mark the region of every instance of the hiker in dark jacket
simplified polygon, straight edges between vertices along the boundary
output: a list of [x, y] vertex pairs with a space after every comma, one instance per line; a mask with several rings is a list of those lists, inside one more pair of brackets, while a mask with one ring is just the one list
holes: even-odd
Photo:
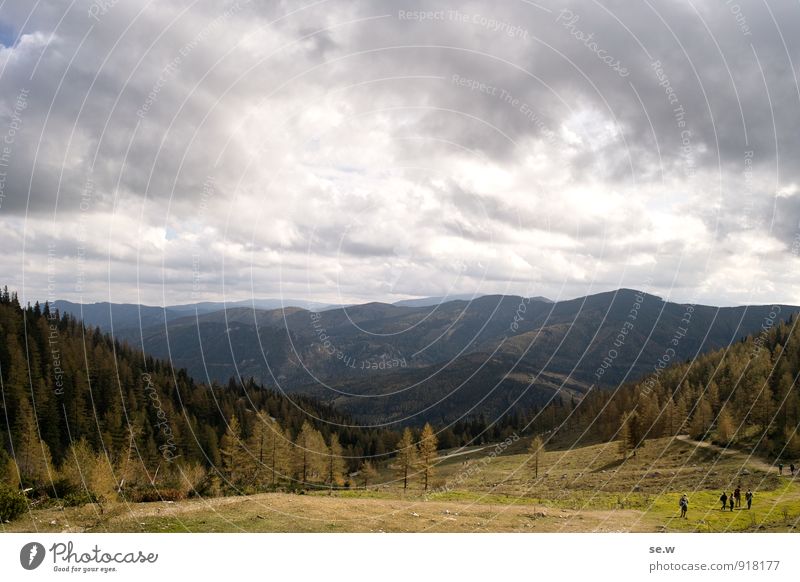
[[738, 485], [734, 491], [733, 497], [735, 500], [735, 505], [738, 509], [739, 508], [741, 507], [741, 491], [739, 486]]
[[752, 492], [749, 488], [745, 495], [745, 497], [747, 505], [747, 509], [750, 511], [752, 502], [753, 494]]
[[686, 494], [684, 494], [680, 499], [679, 504], [681, 511], [681, 518], [686, 518], [686, 516], [688, 508], [688, 498]]
[[735, 501], [733, 494], [732, 494], [729, 499], [729, 503], [730, 511], [732, 512], [734, 511], [734, 507]]
[[722, 505], [721, 509], [724, 511], [726, 508], [727, 504], [727, 500], [728, 498], [725, 492], [723, 490], [722, 494], [719, 499], [720, 499]]

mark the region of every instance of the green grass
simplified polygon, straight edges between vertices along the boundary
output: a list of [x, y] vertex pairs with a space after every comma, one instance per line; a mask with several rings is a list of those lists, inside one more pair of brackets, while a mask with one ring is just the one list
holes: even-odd
[[[438, 466], [431, 490], [423, 491], [416, 477], [405, 492], [391, 469], [386, 467], [368, 490], [311, 491], [303, 495], [283, 493], [184, 501], [177, 503], [118, 504], [101, 516], [93, 505], [74, 508], [49, 507], [32, 512], [1, 529], [8, 531], [234, 532], [457, 531], [645, 531], [688, 532], [789, 531], [800, 517], [800, 481], [780, 476], [762, 461], [737, 453], [725, 455], [678, 440], [662, 439], [648, 442], [635, 456], [622, 461], [614, 444], [595, 445], [564, 451], [549, 451], [541, 456], [538, 480], [533, 476], [522, 439], [506, 454], [491, 458], [492, 447], [445, 460]], [[738, 484], [755, 491], [753, 509], [721, 512], [719, 508], [718, 495]], [[678, 498], [686, 492], [690, 499], [688, 519], [679, 519]]]
[[785, 484], [771, 491], [762, 491], [755, 494], [752, 508], [748, 511], [743, 498], [743, 507], [732, 511], [722, 511], [719, 499], [720, 491], [703, 491], [693, 494], [690, 498], [690, 508], [686, 519], [680, 519], [675, 496], [662, 495], [657, 498], [650, 512], [659, 515], [665, 515], [664, 524], [666, 531], [687, 532], [766, 531], [792, 531], [794, 524], [800, 517], [800, 486], [787, 480]]

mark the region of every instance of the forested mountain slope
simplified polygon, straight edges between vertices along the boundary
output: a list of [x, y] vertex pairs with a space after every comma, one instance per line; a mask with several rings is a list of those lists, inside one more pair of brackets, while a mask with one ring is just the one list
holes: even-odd
[[800, 392], [797, 384], [800, 373], [800, 334], [795, 317], [785, 322], [777, 322], [761, 332], [733, 344], [727, 349], [714, 350], [688, 362], [680, 362], [657, 370], [635, 383], [630, 383], [614, 391], [593, 390], [573, 409], [560, 403], [550, 406], [534, 422], [534, 430], [558, 429], [560, 442], [620, 440], [629, 450], [634, 450], [648, 439], [684, 434], [703, 440], [712, 440], [722, 445], [740, 447], [790, 462], [800, 457]]

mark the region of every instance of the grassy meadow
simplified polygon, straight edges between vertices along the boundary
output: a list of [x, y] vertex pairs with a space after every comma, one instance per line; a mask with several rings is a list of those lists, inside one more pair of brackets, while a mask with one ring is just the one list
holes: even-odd
[[[537, 478], [526, 453], [527, 439], [521, 439], [504, 449], [491, 445], [443, 454], [429, 491], [423, 491], [418, 479], [413, 479], [405, 492], [391, 468], [384, 468], [370, 487], [298, 493], [265, 493], [256, 495], [131, 504], [119, 503], [101, 510], [94, 504], [66, 509], [57, 504], [34, 510], [2, 527], [4, 531], [221, 532], [658, 532], [681, 532], [794, 531], [800, 519], [800, 483], [785, 470], [783, 477], [764, 460], [728, 450], [724, 455], [718, 448], [679, 439], [652, 440], [623, 462], [614, 443], [542, 453]], [[752, 510], [720, 511], [718, 499], [723, 488], [728, 493], [738, 484], [755, 492]], [[678, 498], [685, 493], [691, 499], [687, 520], [679, 517]]]

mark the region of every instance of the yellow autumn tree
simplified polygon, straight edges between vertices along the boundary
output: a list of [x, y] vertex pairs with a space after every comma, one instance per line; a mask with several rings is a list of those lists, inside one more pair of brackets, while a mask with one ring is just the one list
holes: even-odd
[[360, 474], [363, 481], [363, 485], [365, 490], [368, 488], [368, 484], [370, 480], [374, 479], [377, 475], [377, 471], [373, 463], [369, 460], [364, 460], [361, 465], [359, 469]]
[[310, 422], [305, 421], [295, 440], [292, 453], [294, 473], [299, 482], [304, 485], [320, 480], [326, 470], [325, 457], [327, 450], [323, 437], [313, 426]]
[[430, 424], [426, 423], [422, 431], [418, 445], [418, 461], [425, 492], [428, 490], [430, 480], [435, 470], [436, 461], [438, 457], [437, 453], [438, 439], [435, 432]]
[[221, 472], [223, 477], [227, 480], [229, 484], [235, 487], [246, 485], [249, 477], [251, 476], [254, 463], [252, 455], [247, 451], [242, 441], [240, 424], [234, 413], [229, 421], [228, 427], [220, 442], [220, 452], [222, 463]]
[[407, 488], [409, 474], [412, 472], [417, 460], [417, 449], [414, 442], [413, 435], [410, 429], [406, 428], [403, 433], [402, 437], [398, 444], [397, 456], [395, 465], [399, 474], [403, 481], [403, 486], [404, 492]]

